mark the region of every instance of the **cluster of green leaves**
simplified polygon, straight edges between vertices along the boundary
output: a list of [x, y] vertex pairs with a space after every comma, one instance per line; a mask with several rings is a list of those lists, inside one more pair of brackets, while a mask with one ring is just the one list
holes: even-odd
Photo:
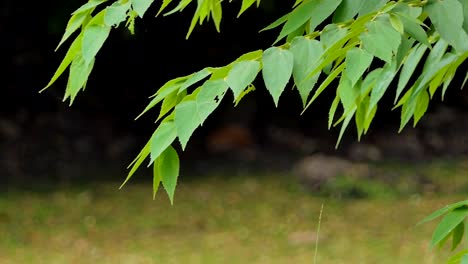
[[[63, 36], [58, 45], [56, 50], [70, 38], [74, 33], [79, 32], [69, 48], [64, 58], [53, 76], [42, 92], [48, 88], [69, 68], [69, 75], [63, 102], [70, 98], [70, 106], [79, 92], [85, 89], [87, 81], [93, 68], [96, 56], [109, 36], [111, 29], [117, 27], [123, 22], [133, 35], [136, 17], [142, 18], [154, 0], [118, 0], [107, 6], [102, 7], [107, 0], [90, 0], [72, 13]], [[168, 117], [163, 120], [150, 141], [154, 143], [146, 145], [134, 161], [130, 164], [131, 168], [127, 180], [131, 177], [147, 156], [151, 153], [151, 160], [150, 165], [154, 163], [154, 193], [155, 195], [161, 181], [172, 202], [179, 171], [179, 161], [177, 153], [170, 145], [177, 135], [185, 145], [196, 126], [193, 122], [186, 123], [182, 121], [183, 115], [183, 110], [179, 110], [178, 118], [174, 119], [174, 115]], [[187, 111], [198, 109], [198, 120], [200, 124], [218, 104], [210, 104], [211, 96], [223, 95], [221, 82], [213, 82], [206, 85], [204, 91], [197, 97], [197, 93], [192, 93], [188, 97], [186, 89], [193, 84], [209, 75], [213, 69], [205, 69], [188, 80], [189, 76], [177, 79], [168, 83], [166, 89], [160, 89], [148, 109], [163, 100], [160, 119], [177, 104], [183, 104], [177, 108]], [[201, 24], [211, 17], [218, 32], [222, 15], [221, 0], [198, 0], [196, 10], [188, 32], [187, 37], [191, 34], [197, 22]], [[192, 2], [192, 0], [182, 0], [170, 11], [163, 15], [169, 15], [182, 10]], [[260, 0], [243, 0], [239, 16], [255, 3], [259, 4]], [[173, 1], [169, 0], [163, 0], [157, 15], [163, 12]], [[182, 80], [187, 81], [175, 94], [175, 84], [180, 84]], [[178, 134], [175, 132], [178, 126], [182, 132]], [[194, 101], [189, 100], [199, 98]], [[211, 94], [214, 91], [216, 95]]]
[[[467, 227], [466, 225], [468, 216], [468, 200], [466, 200], [451, 204], [446, 206], [436, 211], [421, 221], [420, 224], [433, 220], [444, 215], [444, 216], [434, 231], [431, 242], [431, 247], [438, 246], [442, 248], [451, 237], [452, 241], [451, 251], [455, 250], [460, 244], [466, 231]], [[449, 259], [447, 263], [450, 264], [468, 264], [468, 248], [460, 251]]]
[[[468, 58], [468, 2], [463, 0], [404, 0], [396, 1], [380, 0], [376, 1], [356, 0], [296, 0], [291, 11], [264, 29], [269, 30], [282, 26], [274, 45], [282, 41], [281, 45], [244, 54], [230, 64], [220, 67], [208, 67], [190, 75], [171, 80], [158, 89], [142, 113], [146, 113], [156, 106], [160, 106], [157, 120], [159, 124], [151, 138], [132, 163], [125, 184], [148, 157], [154, 168], [154, 194], [161, 181], [172, 202], [179, 169], [179, 159], [172, 146], [177, 139], [184, 150], [192, 134], [217, 107], [228, 91], [232, 92], [234, 105], [255, 88], [252, 83], [261, 74], [266, 88], [277, 106], [281, 95], [292, 79], [300, 97], [305, 111], [327, 87], [336, 87], [336, 94], [329, 111], [329, 128], [341, 124], [337, 147], [351, 120], [355, 122], [359, 139], [367, 132], [377, 111], [379, 101], [389, 89], [391, 83], [395, 82], [395, 108], [401, 107], [401, 131], [413, 117], [415, 126], [427, 110], [429, 102], [439, 88], [443, 97], [458, 68]], [[84, 88], [93, 66], [96, 55], [112, 29], [124, 21], [132, 32], [136, 16], [142, 17], [153, 1], [149, 0], [119, 0], [92, 15], [103, 0], [91, 0], [72, 14], [61, 44], [81, 27], [81, 31], [73, 42], [48, 87], [70, 66], [70, 73], [65, 95], [72, 103], [78, 92]], [[187, 36], [191, 33], [195, 25], [211, 18], [219, 31], [222, 12], [220, 0], [199, 0]], [[180, 0], [176, 7], [165, 15], [183, 10], [192, 0]], [[243, 0], [239, 15], [254, 4], [259, 4], [259, 0]], [[163, 0], [158, 15], [169, 6], [173, 0]]]

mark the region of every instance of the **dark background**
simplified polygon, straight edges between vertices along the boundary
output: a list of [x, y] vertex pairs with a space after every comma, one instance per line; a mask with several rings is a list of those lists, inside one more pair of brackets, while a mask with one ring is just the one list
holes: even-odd
[[[211, 21], [196, 27], [189, 40], [184, 39], [194, 10], [194, 3], [182, 12], [166, 17], [153, 17], [160, 5], [156, 4], [146, 12], [145, 19], [136, 19], [136, 35], [131, 35], [123, 25], [113, 31], [99, 54], [85, 92], [79, 94], [71, 108], [62, 99], [66, 81], [66, 73], [48, 90], [39, 94], [58, 66], [68, 47], [70, 40], [59, 51], [54, 52], [70, 16], [84, 1], [23, 1], [3, 0], [0, 5], [2, 58], [2, 93], [0, 97], [0, 183], [27, 182], [33, 179], [67, 181], [77, 179], [99, 179], [103, 178], [122, 179], [126, 172], [125, 167], [149, 138], [156, 127], [157, 109], [137, 120], [133, 120], [149, 102], [148, 97], [168, 80], [197, 71], [207, 66], [221, 66], [227, 64], [245, 52], [269, 48], [279, 31], [257, 32], [262, 28], [290, 10], [290, 5], [280, 0], [263, 2], [259, 9], [251, 8], [236, 20], [241, 1], [224, 2], [221, 33], [217, 33]], [[328, 131], [326, 127], [328, 111], [335, 91], [330, 88], [302, 117], [300, 98], [295, 90], [287, 89], [280, 99], [279, 108], [275, 108], [271, 98], [260, 80], [256, 80], [257, 90], [246, 97], [236, 109], [228, 96], [203, 127], [195, 132], [185, 153], [181, 153], [185, 174], [196, 174], [209, 168], [241, 168], [250, 167], [288, 170], [294, 161], [304, 155], [322, 152], [356, 158], [373, 158], [366, 154], [356, 157], [356, 138], [353, 126], [349, 127], [342, 145], [336, 152], [334, 146], [339, 128]], [[370, 132], [362, 141], [364, 146], [377, 146], [383, 157], [411, 160], [444, 155], [458, 155], [466, 153], [466, 91], [458, 91], [467, 65], [463, 65], [444, 102], [440, 102], [440, 94], [433, 100], [428, 114], [435, 117], [425, 117], [417, 130], [408, 127], [401, 135], [397, 135], [400, 110], [391, 111], [393, 95], [390, 91], [384, 98]], [[227, 138], [227, 148], [220, 150], [213, 146], [213, 137]]]

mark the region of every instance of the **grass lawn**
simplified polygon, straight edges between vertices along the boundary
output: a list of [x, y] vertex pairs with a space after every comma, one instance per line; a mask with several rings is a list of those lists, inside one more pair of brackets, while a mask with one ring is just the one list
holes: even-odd
[[0, 263], [168, 263], [313, 263], [317, 234], [317, 225], [322, 202], [324, 206], [319, 236], [317, 263], [425, 263], [442, 263], [449, 253], [449, 247], [433, 251], [429, 250], [429, 241], [436, 221], [420, 226], [414, 226], [417, 222], [434, 210], [446, 204], [467, 198], [464, 194], [438, 195], [409, 195], [402, 197], [346, 200], [313, 196], [296, 186], [293, 180], [283, 175], [264, 176], [209, 177], [198, 179], [184, 179], [182, 174], [176, 194], [174, 207], [170, 205], [163, 191], [159, 192], [156, 201], [152, 200], [151, 184], [131, 182], [122, 190], [117, 190], [120, 182], [91, 184], [68, 187], [55, 187], [47, 192], [19, 190], [12, 190], [0, 194]]

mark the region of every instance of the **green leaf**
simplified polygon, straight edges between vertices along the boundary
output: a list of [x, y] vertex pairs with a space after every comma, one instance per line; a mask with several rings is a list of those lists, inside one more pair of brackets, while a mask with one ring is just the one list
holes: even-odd
[[263, 69], [262, 74], [266, 87], [272, 96], [276, 106], [278, 105], [279, 98], [281, 94], [285, 88], [291, 76], [293, 68], [294, 60], [293, 54], [288, 50], [283, 49], [275, 47], [271, 47], [264, 52], [262, 57]]
[[429, 94], [425, 91], [423, 91], [419, 94], [415, 109], [414, 114], [414, 125], [412, 126], [415, 126], [426, 112], [429, 105], [429, 99], [430, 101]]
[[338, 23], [347, 21], [353, 19], [357, 14], [364, 4], [365, 4], [366, 0], [343, 0], [334, 13], [333, 18], [333, 23]]
[[[343, 63], [327, 76], [327, 77], [321, 84], [317, 89], [314, 94], [312, 98], [305, 107], [302, 113], [306, 112], [305, 111], [315, 100], [329, 85], [344, 69], [345, 68], [345, 64]], [[339, 101], [339, 96], [338, 98], [338, 103]]]
[[388, 1], [389, 0], [370, 0], [372, 1], [366, 0], [363, 4], [359, 10], [359, 16], [362, 16], [372, 12], [377, 11], [383, 7]]
[[394, 14], [390, 14], [389, 17], [390, 22], [392, 26], [395, 30], [401, 34], [404, 34], [404, 27], [403, 23], [399, 17]]
[[160, 160], [159, 158], [155, 160], [153, 164], [153, 201], [156, 197], [157, 191], [158, 191], [161, 180], [162, 180], [159, 168], [160, 166]]
[[365, 96], [361, 101], [359, 105], [356, 110], [355, 120], [358, 136], [358, 141], [360, 141], [362, 134], [366, 132], [369, 126], [370, 122], [367, 125], [366, 120], [366, 116], [370, 100], [370, 96]]
[[401, 42], [401, 36], [392, 26], [387, 23], [383, 22], [379, 20], [375, 20], [368, 23], [367, 27], [368, 31], [361, 34], [360, 38], [363, 44], [363, 48], [370, 53], [388, 63], [392, 63], [391, 62], [393, 55], [397, 53], [399, 46]]
[[263, 51], [261, 50], [257, 50], [255, 51], [249, 52], [245, 54], [242, 55], [236, 59], [233, 63], [240, 62], [240, 61], [257, 60], [261, 58], [263, 54]]
[[73, 15], [84, 12], [88, 11], [94, 8], [102, 3], [106, 2], [108, 0], [90, 0], [89, 2], [83, 5], [72, 13], [72, 15]]
[[311, 77], [307, 78], [310, 71], [313, 66], [317, 63], [320, 58], [323, 51], [323, 46], [319, 41], [315, 40], [308, 39], [304, 37], [298, 37], [293, 40], [291, 44], [290, 49], [294, 57], [293, 71], [292, 73], [294, 81], [297, 87], [301, 97], [304, 107], [308, 97], [319, 77], [320, 71]]
[[468, 254], [465, 254], [461, 259], [461, 260], [460, 264], [468, 264]]
[[376, 106], [378, 102], [382, 97], [395, 76], [397, 71], [396, 66], [395, 60], [393, 63], [385, 65], [375, 84], [374, 88], [372, 89], [369, 107], [368, 111], [367, 116], [369, 116], [371, 110]]
[[69, 66], [77, 55], [81, 52], [82, 38], [82, 34], [80, 34], [74, 41], [71, 45], [64, 58], [58, 68], [49, 82], [40, 92], [42, 92], [51, 86]]
[[329, 16], [330, 16], [337, 7], [340, 4], [341, 0], [311, 0], [303, 2], [297, 7], [288, 15], [287, 20], [275, 42], [275, 43], [282, 39], [294, 31], [305, 23], [310, 19], [311, 19], [310, 27], [312, 31], [318, 25], [322, 22]]
[[348, 32], [348, 31], [346, 27], [339, 27], [338, 25], [334, 24], [330, 24], [326, 26], [325, 26], [320, 36], [320, 42], [323, 44], [325, 48], [328, 48], [340, 40], [345, 38]]
[[[315, 30], [317, 26], [318, 26], [335, 11], [342, 1], [343, 0], [311, 0], [312, 3], [313, 1], [316, 5], [317, 6], [313, 9], [312, 13], [309, 13], [310, 19], [309, 24], [309, 28], [310, 32], [316, 31]], [[314, 14], [311, 17], [310, 14]]]
[[172, 80], [159, 89], [157, 95], [150, 102], [145, 108], [135, 119], [135, 120], [139, 118], [144, 114], [154, 107], [157, 104], [163, 100], [168, 96], [169, 96], [180, 88], [180, 83], [174, 82], [169, 85], [167, 84], [175, 80]]
[[288, 20], [289, 13], [281, 17], [266, 27], [260, 30], [259, 32], [260, 32], [273, 29], [279, 26], [284, 23]]
[[85, 84], [88, 78], [93, 67], [94, 60], [89, 63], [85, 62], [84, 58], [78, 54], [71, 64], [70, 68], [70, 72], [68, 84], [65, 93], [64, 102], [70, 96], [70, 104], [71, 106], [76, 96], [79, 91]]
[[177, 129], [175, 123], [172, 121], [163, 121], [156, 130], [152, 136], [151, 141], [151, 158], [150, 162], [148, 166], [152, 164], [167, 147], [170, 146], [177, 136]]
[[156, 16], [160, 16], [158, 15], [173, 1], [171, 0], [163, 0], [163, 1], [160, 8], [157, 13]]
[[340, 101], [340, 98], [338, 94], [336, 94], [334, 101], [333, 101], [331, 106], [329, 110], [328, 119], [328, 129], [330, 129], [333, 123], [334, 118], [335, 114], [336, 111]]
[[93, 24], [95, 25], [90, 25], [86, 27], [83, 34], [82, 47], [82, 51], [85, 62], [89, 64], [95, 57], [100, 48], [102, 47], [110, 32], [110, 26], [99, 25]]
[[462, 221], [457, 225], [453, 231], [453, 235], [452, 246], [451, 251], [455, 250], [462, 240], [464, 234], [465, 228], [464, 222]]
[[462, 4], [463, 8], [463, 13], [464, 17], [463, 22], [463, 28], [468, 34], [468, 1], [460, 0], [459, 2]]
[[448, 47], [448, 43], [442, 39], [440, 39], [440, 40], [436, 42], [428, 55], [424, 64], [423, 71], [423, 72], [428, 70], [432, 65], [440, 61], [443, 56], [445, 53]]
[[460, 207], [464, 206], [468, 206], [468, 200], [463, 200], [465, 201], [461, 201], [451, 204], [449, 204], [437, 210], [422, 220], [416, 225], [419, 225], [428, 222], [437, 218], [448, 212]]
[[133, 10], [135, 10], [139, 17], [142, 18], [144, 14], [150, 6], [154, 0], [131, 0]]
[[433, 247], [443, 240], [444, 238], [450, 234], [459, 223], [463, 221], [468, 214], [468, 207], [459, 207], [449, 212], [441, 221], [436, 228], [433, 234], [431, 242], [431, 247]]
[[222, 17], [222, 14], [221, 1], [214, 1], [216, 2], [212, 2], [211, 12], [213, 19], [217, 32], [220, 32], [220, 25]]
[[243, 0], [242, 3], [241, 8], [237, 16], [237, 17], [241, 17], [239, 16], [244, 12], [257, 1], [255, 0]]
[[353, 86], [351, 80], [346, 76], [348, 75], [344, 74], [343, 75], [340, 80], [340, 82], [338, 86], [337, 91], [340, 97], [340, 99], [346, 112], [347, 112], [351, 111], [349, 110], [356, 107], [356, 100], [359, 94], [359, 89]]
[[235, 105], [234, 106], [236, 107], [243, 97], [249, 93], [253, 91], [255, 91], [255, 86], [252, 84], [251, 84], [246, 88], [248, 89], [244, 89], [240, 94], [235, 101]]
[[174, 195], [176, 187], [179, 174], [180, 163], [178, 155], [176, 151], [173, 147], [169, 147], [161, 154], [159, 164], [159, 172], [162, 182], [162, 184], [167, 193], [169, 198], [172, 206], [174, 199]]
[[340, 131], [337, 142], [336, 141], [335, 149], [337, 149], [341, 141], [342, 137], [343, 136], [345, 131], [353, 117], [356, 110], [355, 106], [346, 116], [343, 123], [341, 128]]
[[377, 82], [378, 78], [380, 78], [381, 75], [383, 70], [382, 68], [378, 68], [371, 71], [371, 72], [367, 74], [362, 83], [360, 89], [360, 97], [363, 98], [367, 96], [374, 87]]
[[179, 103], [187, 94], [187, 92], [185, 91], [181, 93], [179, 93], [173, 92], [163, 100], [158, 118], [156, 119], [158, 120], [163, 117]]
[[253, 82], [257, 75], [260, 70], [261, 64], [257, 61], [241, 61], [234, 64], [231, 70], [230, 70], [226, 79], [227, 83], [233, 92], [234, 96], [234, 101], [236, 101], [241, 93], [245, 90], [247, 86]]
[[192, 0], [181, 0], [177, 6], [175, 8], [168, 12], [163, 15], [166, 16], [167, 16], [172, 14], [178, 11], [182, 11], [186, 6], [192, 2]]
[[131, 169], [129, 173], [124, 181], [119, 188], [120, 189], [124, 188], [123, 187], [130, 179], [146, 158], [149, 156], [150, 152], [150, 144], [151, 140], [147, 142], [147, 143], [142, 149], [135, 159], [129, 166], [129, 169], [131, 166]]
[[401, 13], [396, 13], [396, 16], [400, 19], [403, 24], [404, 30], [407, 34], [416, 40], [424, 44], [429, 47], [430, 47], [430, 43], [429, 43], [426, 31], [424, 30], [418, 22], [420, 21], [415, 18], [411, 17]]
[[406, 86], [409, 80], [413, 75], [415, 70], [422, 58], [427, 48], [427, 46], [419, 44], [418, 44], [412, 48], [405, 61], [402, 68], [399, 78], [396, 95], [394, 101], [394, 103], [396, 103], [401, 93]]
[[399, 48], [396, 57], [396, 63], [397, 67], [401, 67], [409, 52], [415, 42], [415, 41], [413, 38], [409, 37], [403, 37]]
[[222, 80], [208, 80], [199, 88], [190, 95], [184, 98], [184, 100], [175, 107], [175, 125], [176, 123], [178, 137], [183, 149], [185, 149], [187, 143], [195, 129], [200, 125], [202, 125], [205, 120], [216, 108], [219, 104], [227, 90], [228, 86], [226, 82]]
[[65, 32], [55, 50], [56, 52], [62, 44], [79, 28], [80, 28], [85, 20], [88, 16], [90, 12], [81, 12], [72, 16], [68, 22]]
[[[448, 260], [447, 264], [468, 264], [468, 262], [466, 263], [461, 263], [462, 258], [466, 256], [467, 258], [468, 256], [468, 249], [465, 249], [460, 251], [454, 255]], [[467, 259], [468, 261], [468, 258]]]
[[130, 2], [123, 4], [120, 2], [115, 2], [115, 3], [108, 7], [104, 16], [104, 21], [105, 25], [109, 26], [109, 27], [118, 25], [123, 21], [126, 19], [128, 10], [129, 10], [130, 6]]
[[431, 20], [434, 25], [436, 30], [439, 32], [440, 36], [456, 49], [459, 52], [463, 52], [468, 50], [468, 37], [467, 33], [463, 29], [463, 22], [464, 18], [463, 11], [463, 6], [459, 1], [455, 0], [446, 0], [442, 1], [431, 1], [426, 5], [424, 6], [424, 10], [428, 13]]
[[212, 69], [210, 68], [205, 68], [191, 75], [190, 76], [181, 86], [178, 93], [180, 93], [184, 91], [189, 87], [198, 82], [204, 79], [212, 73]]
[[442, 100], [444, 100], [445, 94], [447, 90], [447, 89], [454, 77], [456, 72], [455, 72], [458, 67], [454, 67], [456, 68], [449, 68], [444, 78], [445, 78], [443, 85], [442, 94]]
[[416, 84], [415, 88], [409, 100], [413, 100], [416, 98], [420, 91], [424, 89], [428, 84], [437, 74], [439, 72], [452, 63], [456, 61], [459, 57], [454, 54], [450, 53], [446, 53], [442, 58], [441, 60], [436, 63], [429, 65], [425, 70], [424, 68], [422, 73], [416, 82], [417, 86]]
[[351, 82], [351, 86], [354, 86], [364, 73], [369, 67], [373, 60], [373, 56], [366, 51], [360, 48], [354, 47], [347, 52], [345, 61], [346, 65], [344, 72]]

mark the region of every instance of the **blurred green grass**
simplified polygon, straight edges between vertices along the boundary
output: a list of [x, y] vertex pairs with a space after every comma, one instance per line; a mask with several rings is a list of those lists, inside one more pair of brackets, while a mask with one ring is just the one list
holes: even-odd
[[[452, 182], [460, 188], [461, 181], [467, 182], [463, 166], [444, 168], [447, 162], [423, 167], [432, 173], [443, 174], [447, 186], [442, 193], [417, 194], [361, 199], [342, 199], [313, 196], [296, 184], [294, 179], [287, 175], [244, 175], [227, 177], [220, 175], [188, 180], [181, 176], [173, 207], [161, 189], [156, 200], [152, 200], [151, 183], [131, 182], [118, 191], [119, 182], [88, 184], [76, 186], [58, 186], [48, 191], [38, 191], [22, 189], [12, 190], [0, 194], [0, 263], [220, 263], [313, 263], [318, 219], [321, 205], [324, 204], [318, 248], [317, 263], [425, 263], [443, 263], [449, 254], [449, 247], [438, 250], [429, 250], [429, 241], [436, 221], [420, 226], [414, 225], [434, 210], [446, 204], [466, 198], [466, 192], [453, 192]], [[403, 168], [410, 176], [412, 168]]]

